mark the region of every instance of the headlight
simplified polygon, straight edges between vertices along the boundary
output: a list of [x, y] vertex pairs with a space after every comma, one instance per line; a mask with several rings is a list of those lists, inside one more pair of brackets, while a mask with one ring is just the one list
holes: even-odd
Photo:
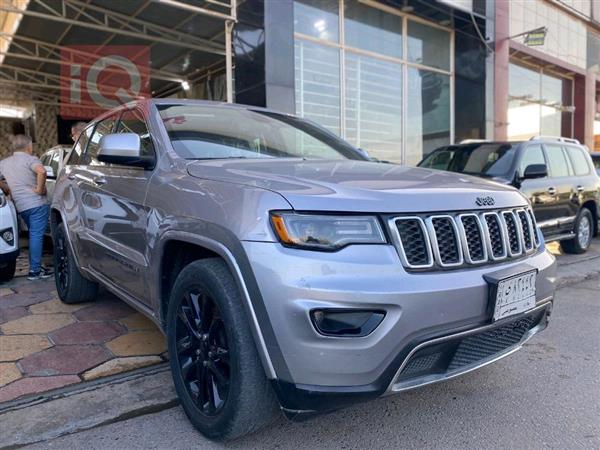
[[7, 204], [7, 200], [5, 195], [0, 191], [0, 207], [4, 207]]
[[379, 222], [375, 216], [351, 216], [329, 215], [298, 214], [290, 212], [272, 212], [271, 217], [273, 227], [282, 244], [311, 250], [334, 251], [351, 244], [385, 244], [387, 241]]

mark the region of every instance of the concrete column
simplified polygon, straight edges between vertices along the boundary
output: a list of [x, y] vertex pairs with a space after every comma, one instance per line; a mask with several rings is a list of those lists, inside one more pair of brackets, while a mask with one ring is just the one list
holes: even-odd
[[574, 104], [575, 108], [574, 119], [574, 137], [591, 149], [594, 147], [593, 125], [595, 112], [595, 74], [590, 71], [585, 75], [578, 75], [575, 77], [574, 92]]
[[510, 31], [509, 0], [495, 0], [495, 51], [494, 74], [494, 140], [506, 140], [508, 119], [507, 115], [508, 109], [509, 77], [509, 35]]
[[293, 0], [247, 0], [238, 7], [238, 22], [235, 28], [233, 39], [236, 65], [235, 76], [236, 90], [236, 102], [266, 107], [289, 113], [295, 113], [294, 79]]
[[583, 119], [584, 123], [584, 128], [583, 141], [592, 151], [594, 148], [594, 121], [596, 109], [596, 68], [592, 68], [587, 71], [585, 79], [585, 114]]

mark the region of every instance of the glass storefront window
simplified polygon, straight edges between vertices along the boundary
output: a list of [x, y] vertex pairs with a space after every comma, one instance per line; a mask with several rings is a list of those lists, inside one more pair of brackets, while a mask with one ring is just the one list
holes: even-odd
[[341, 134], [340, 121], [340, 74], [339, 49], [300, 40], [295, 41], [295, 87], [296, 111], [299, 115], [313, 120], [339, 135]]
[[[413, 165], [419, 162], [426, 153], [440, 146], [449, 144], [453, 135], [451, 128], [451, 65], [453, 32], [434, 26], [429, 26], [387, 6], [360, 2], [356, 0], [296, 0], [294, 4], [296, 113], [323, 125], [380, 160]], [[344, 21], [339, 21], [342, 10]]]
[[511, 63], [509, 69], [508, 135], [510, 139], [517, 140], [528, 139], [533, 136], [541, 135], [572, 137], [572, 114], [567, 108], [572, 102], [572, 81], [545, 73], [541, 69], [527, 68], [517, 64]]
[[408, 26], [408, 60], [412, 62], [444, 70], [450, 70], [450, 32], [422, 24], [418, 22], [409, 21]]
[[320, 39], [337, 42], [339, 41], [339, 20], [338, 12], [339, 4], [338, 0], [296, 0], [294, 3], [294, 30], [295, 32], [311, 36]]
[[450, 76], [414, 68], [408, 68], [408, 75], [406, 134], [406, 158], [405, 163], [409, 165], [415, 165], [425, 156], [436, 148], [450, 144], [451, 135], [450, 130]]
[[393, 57], [402, 58], [402, 18], [365, 5], [360, 3], [348, 2], [345, 6], [344, 21], [345, 19], [345, 45]]
[[399, 64], [346, 52], [346, 81], [345, 112], [346, 138], [349, 142], [358, 147], [368, 149], [370, 155], [381, 160], [401, 162], [402, 124], [402, 106], [400, 101], [402, 93], [402, 66]]

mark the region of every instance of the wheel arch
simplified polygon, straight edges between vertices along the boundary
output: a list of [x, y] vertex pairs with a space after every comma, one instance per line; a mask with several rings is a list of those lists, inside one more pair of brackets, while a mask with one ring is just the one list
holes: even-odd
[[[259, 322], [255, 305], [249, 291], [248, 284], [238, 261], [230, 249], [224, 244], [216, 240], [184, 231], [168, 231], [162, 237], [157, 249], [159, 257], [157, 265], [157, 271], [160, 323], [166, 331], [165, 321], [170, 292], [178, 273], [188, 264], [199, 259], [219, 257], [226, 263], [238, 287], [247, 315], [258, 352], [266, 374], [269, 379], [276, 379], [277, 375], [273, 361], [273, 345], [267, 346], [264, 334], [265, 330], [274, 340], [274, 335], [270, 323], [266, 325], [263, 321]], [[177, 270], [171, 270], [174, 263]], [[278, 345], [276, 345], [278, 354], [280, 351]], [[280, 355], [278, 360], [283, 360]], [[172, 272], [169, 276], [166, 272]], [[287, 371], [287, 366], [283, 370]]]

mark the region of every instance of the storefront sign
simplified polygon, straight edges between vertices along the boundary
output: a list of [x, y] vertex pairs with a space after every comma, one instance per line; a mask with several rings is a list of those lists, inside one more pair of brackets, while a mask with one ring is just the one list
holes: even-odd
[[543, 27], [542, 29], [534, 30], [526, 34], [524, 43], [529, 46], [543, 46], [545, 42], [546, 32], [547, 34], [547, 29]]
[[69, 46], [61, 49], [61, 108], [60, 113], [63, 118], [74, 119], [88, 119], [96, 116], [105, 111], [133, 100], [150, 96], [150, 50], [148, 46], [133, 46]]

